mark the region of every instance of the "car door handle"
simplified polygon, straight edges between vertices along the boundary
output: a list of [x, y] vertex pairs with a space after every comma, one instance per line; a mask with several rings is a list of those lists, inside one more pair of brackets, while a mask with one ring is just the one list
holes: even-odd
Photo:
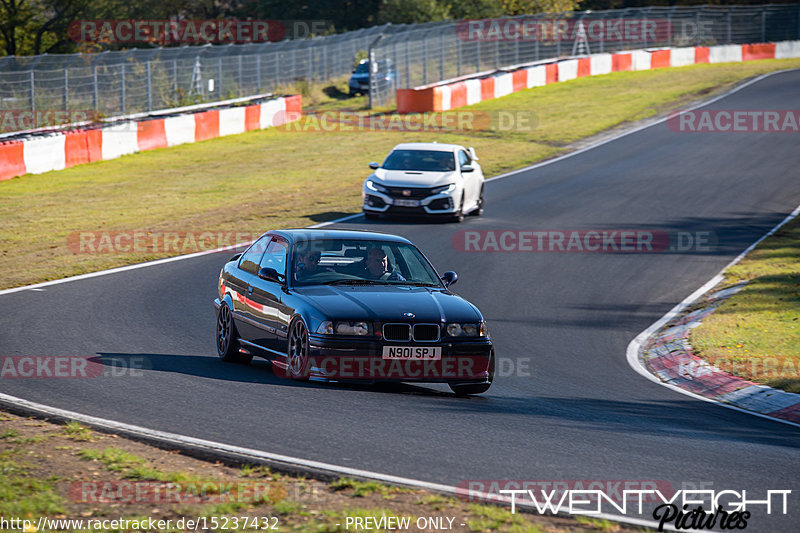
[[252, 294], [253, 290], [254, 290], [252, 286], [248, 286], [247, 292], [248, 296]]

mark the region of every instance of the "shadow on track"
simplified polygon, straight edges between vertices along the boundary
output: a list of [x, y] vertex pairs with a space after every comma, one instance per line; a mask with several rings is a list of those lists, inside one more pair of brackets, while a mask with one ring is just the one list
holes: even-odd
[[299, 381], [276, 375], [270, 362], [256, 357], [250, 365], [240, 365], [223, 362], [213, 356], [166, 354], [99, 352], [99, 356], [90, 358], [91, 362], [122, 369], [140, 369], [144, 371], [177, 373], [210, 379], [258, 384], [306, 388], [339, 388], [391, 394], [408, 394], [452, 397], [456, 398], [454, 394], [411, 384], [391, 382], [387, 383], [334, 383]]

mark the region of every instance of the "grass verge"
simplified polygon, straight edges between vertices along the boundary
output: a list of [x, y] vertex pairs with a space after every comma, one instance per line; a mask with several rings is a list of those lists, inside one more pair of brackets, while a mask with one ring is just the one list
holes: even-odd
[[[373, 131], [308, 133], [269, 129], [136, 154], [40, 175], [29, 175], [0, 182], [0, 267], [4, 272], [1, 289], [196, 251], [200, 245], [192, 241], [131, 253], [110, 245], [108, 253], [88, 253], [67, 245], [69, 236], [82, 232], [143, 232], [158, 236], [168, 232], [262, 232], [270, 228], [303, 226], [359, 211], [361, 199], [359, 186], [368, 173], [366, 162], [382, 159], [396, 143], [414, 141], [451, 142], [475, 147], [488, 177], [569, 151], [571, 143], [616, 126], [646, 118], [724, 90], [739, 81], [769, 71], [800, 66], [800, 59], [695, 66], [651, 71], [614, 73], [535, 88], [470, 107], [470, 111], [523, 111], [533, 114], [533, 128], [515, 131], [493, 126], [485, 130], [442, 133]], [[365, 98], [344, 99], [345, 80], [335, 86], [303, 88], [318, 110], [364, 110]]]
[[726, 270], [723, 288], [747, 281], [743, 289], [726, 300], [696, 328], [691, 331], [690, 340], [698, 355], [722, 369], [742, 378], [791, 392], [800, 393], [800, 219], [796, 218], [773, 235], [766, 239], [738, 264]]
[[[184, 531], [176, 525], [180, 519], [205, 520], [206, 526], [198, 529], [221, 531], [259, 531], [265, 523], [282, 531], [336, 532], [357, 530], [354, 520], [374, 520], [386, 517], [408, 518], [411, 525], [406, 531], [421, 531], [416, 526], [418, 517], [437, 518], [456, 532], [552, 533], [642, 530], [610, 522], [515, 513], [504, 507], [474, 503], [429, 492], [349, 479], [341, 479], [329, 482], [281, 474], [262, 466], [248, 465], [236, 466], [204, 461], [109, 434], [98, 433], [74, 423], [65, 427], [0, 412], [0, 515], [7, 520], [14, 518], [33, 520], [34, 525], [41, 516], [61, 520], [100, 520], [171, 520], [171, 526], [158, 531]], [[77, 530], [74, 523], [64, 530]], [[260, 529], [251, 527], [256, 519]]]

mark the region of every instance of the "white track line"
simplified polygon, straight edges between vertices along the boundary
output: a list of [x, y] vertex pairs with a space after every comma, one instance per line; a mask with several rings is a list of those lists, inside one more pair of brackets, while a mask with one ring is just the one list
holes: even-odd
[[[96, 428], [111, 432], [131, 435], [150, 442], [156, 442], [184, 449], [189, 449], [202, 452], [208, 455], [234, 457], [242, 461], [258, 461], [281, 467], [301, 467], [308, 470], [341, 476], [347, 476], [424, 489], [458, 497], [464, 495], [463, 490], [453, 486], [440, 484], [314, 461], [215, 442], [114, 421], [48, 406], [0, 393], [0, 405], [5, 404], [27, 413], [33, 412], [53, 418], [74, 420]], [[572, 513], [572, 515], [579, 515], [622, 522], [633, 525], [657, 528], [658, 522], [604, 513]], [[488, 495], [479, 499], [508, 505], [508, 500], [499, 496]], [[516, 506], [526, 510], [534, 510], [533, 506], [518, 502]], [[559, 516], [572, 516], [567, 513], [559, 512]]]
[[[671, 115], [670, 114], [652, 122], [621, 133], [591, 145], [569, 153], [526, 167], [508, 172], [485, 180], [487, 182], [504, 179], [531, 170], [543, 167], [554, 163], [580, 154], [627, 136], [638, 132], [667, 121]], [[687, 112], [704, 107], [729, 96], [743, 89], [768, 77], [778, 74], [800, 70], [800, 68], [793, 68], [767, 73], [759, 76], [707, 101], [701, 102], [691, 107], [675, 112]]]
[[[456, 487], [334, 465], [228, 445], [149, 429], [38, 404], [19, 398], [0, 393], [0, 401], [47, 415], [73, 419], [97, 427], [126, 432], [162, 442], [202, 449], [212, 453], [215, 451], [277, 463], [297, 466], [386, 482], [412, 486], [456, 495]], [[191, 258], [231, 249], [239, 245], [227, 247], [133, 265], [0, 291], [0, 295], [135, 269]], [[641, 333], [629, 344], [627, 352], [628, 362], [639, 373], [651, 380], [690, 396], [772, 420], [776, 419], [710, 400], [661, 382], [644, 369], [639, 367], [638, 356], [632, 365], [630, 353], [633, 345], [644, 339], [676, 314], [682, 302], [660, 320]], [[602, 141], [590, 146], [553, 159], [491, 178], [487, 182], [506, 178], [530, 170], [542, 167], [579, 154], [666, 121], [666, 117], [657, 121]], [[696, 109], [713, 103], [769, 76], [800, 69], [789, 69], [765, 74], [741, 85], [713, 99], [688, 109]], [[657, 522], [604, 514], [593, 514], [589, 516], [653, 528], [658, 526]], [[765, 238], [773, 233], [800, 212], [799, 206], [793, 213], [736, 258], [728, 266], [736, 263]], [[721, 272], [683, 302], [698, 298], [722, 279]], [[319, 228], [360, 217], [358, 213], [308, 227]], [[638, 355], [638, 344], [635, 349]]]
[[[142, 268], [201, 256], [233, 249], [250, 243], [246, 242], [211, 250], [183, 255], [105, 270], [14, 288], [0, 290], [0, 296], [11, 293], [54, 285]], [[670, 117], [667, 116], [650, 123], [619, 134], [586, 147], [543, 162], [509, 172], [484, 180], [490, 182], [514, 176], [527, 171], [543, 167], [604, 145], [626, 136], [665, 122]], [[719, 96], [684, 110], [689, 111], [709, 105], [763, 79], [775, 75], [800, 69], [794, 68], [767, 73], [742, 84]], [[308, 226], [308, 228], [320, 228], [358, 218], [361, 213], [349, 215], [330, 221]]]
[[635, 371], [649, 380], [692, 398], [712, 403], [741, 412], [800, 428], [800, 424], [742, 408], [693, 393], [675, 385], [663, 382], [649, 372], [639, 357], [640, 351], [661, 328], [679, 315], [688, 307], [700, 299], [723, 280], [725, 270], [737, 264], [761, 242], [800, 214], [800, 205], [793, 212], [750, 246], [719, 271], [716, 275], [674, 307], [657, 321], [643, 331], [630, 342], [626, 351], [627, 362]]
[[[190, 254], [182, 255], [151, 261], [109, 269], [35, 284], [19, 287], [0, 290], [0, 296], [7, 294], [28, 290], [40, 290], [44, 287], [75, 281], [122, 272], [178, 261], [236, 249], [237, 248], [249, 245], [252, 241], [248, 241], [211, 250], [207, 250]], [[361, 214], [353, 214], [330, 221], [317, 224], [307, 227], [312, 229], [325, 227], [334, 224], [346, 221], [361, 216]]]

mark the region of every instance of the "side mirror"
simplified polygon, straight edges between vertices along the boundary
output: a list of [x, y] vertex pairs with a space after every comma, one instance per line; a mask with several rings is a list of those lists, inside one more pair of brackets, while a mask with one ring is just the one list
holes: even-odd
[[281, 283], [278, 272], [274, 268], [266, 267], [259, 270], [258, 275], [259, 278], [268, 281], [276, 282]]
[[461, 172], [464, 173], [469, 173], [474, 171], [474, 168], [470, 165], [464, 165], [463, 167], [462, 165]]
[[239, 259], [242, 255], [242, 253], [238, 253], [234, 255], [229, 259], [229, 262], [235, 261]]
[[458, 279], [456, 272], [452, 271], [447, 271], [442, 275], [441, 279], [444, 283], [445, 287], [448, 287], [456, 283]]
[[380, 164], [376, 162], [370, 162], [368, 166], [369, 166], [370, 169], [376, 170], [380, 168]]

